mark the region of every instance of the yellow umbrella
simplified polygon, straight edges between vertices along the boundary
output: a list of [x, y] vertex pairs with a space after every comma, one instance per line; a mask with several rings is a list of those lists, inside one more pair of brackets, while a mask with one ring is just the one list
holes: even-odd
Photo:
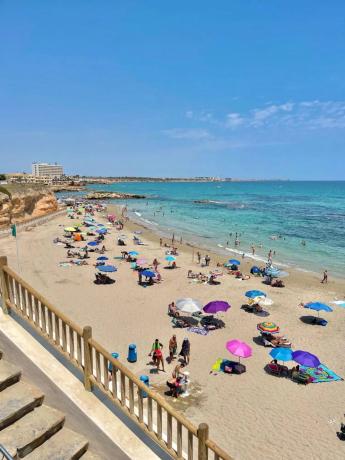
[[77, 230], [73, 227], [66, 227], [64, 230], [67, 232], [74, 232]]

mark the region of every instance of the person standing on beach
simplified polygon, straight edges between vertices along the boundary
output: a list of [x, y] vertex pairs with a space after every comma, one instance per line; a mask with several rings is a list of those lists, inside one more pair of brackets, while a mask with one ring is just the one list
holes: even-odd
[[190, 342], [188, 338], [185, 338], [183, 341], [181, 350], [179, 355], [183, 357], [185, 364], [188, 365], [190, 361]]
[[323, 279], [321, 281], [322, 284], [327, 284], [328, 282], [328, 272], [326, 269], [323, 274]]
[[255, 247], [253, 244], [251, 248], [252, 250], [252, 254], [254, 257], [255, 253]]
[[211, 258], [210, 260], [210, 258], [208, 254], [206, 254], [205, 259], [205, 265], [208, 266], [209, 266]]
[[173, 245], [175, 240], [175, 236], [173, 232], [171, 243], [172, 241], [172, 245]]
[[169, 356], [170, 362], [172, 362], [177, 352], [177, 342], [176, 335], [174, 334], [169, 341]]
[[159, 241], [160, 241], [160, 247], [162, 247], [163, 242], [161, 237]]
[[197, 255], [198, 263], [200, 264], [201, 259], [201, 255], [199, 251], [198, 250]]
[[158, 258], [155, 258], [152, 263], [153, 266], [155, 271], [157, 272], [157, 270], [159, 263], [157, 259]]

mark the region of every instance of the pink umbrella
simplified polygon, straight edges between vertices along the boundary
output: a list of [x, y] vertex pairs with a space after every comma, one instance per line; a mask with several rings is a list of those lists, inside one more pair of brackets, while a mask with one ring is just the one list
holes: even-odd
[[236, 340], [231, 340], [226, 343], [226, 347], [228, 351], [234, 355], [239, 357], [239, 363], [241, 357], [243, 358], [247, 358], [251, 356], [252, 356], [252, 351], [251, 347], [244, 342], [234, 339]]

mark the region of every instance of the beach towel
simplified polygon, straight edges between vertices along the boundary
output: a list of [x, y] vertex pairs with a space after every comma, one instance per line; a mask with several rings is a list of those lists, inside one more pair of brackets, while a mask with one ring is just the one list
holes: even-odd
[[200, 335], [204, 335], [204, 336], [208, 335], [209, 331], [203, 328], [199, 327], [189, 327], [186, 329], [190, 332], [192, 332]]
[[312, 379], [312, 383], [316, 383], [329, 382], [343, 380], [343, 379], [328, 368], [325, 365], [321, 364], [318, 368], [309, 368], [304, 366], [300, 366], [300, 369], [304, 372], [308, 374]]
[[222, 371], [221, 370], [221, 366], [223, 362], [223, 359], [222, 358], [218, 358], [217, 360], [212, 367], [211, 371], [216, 372]]

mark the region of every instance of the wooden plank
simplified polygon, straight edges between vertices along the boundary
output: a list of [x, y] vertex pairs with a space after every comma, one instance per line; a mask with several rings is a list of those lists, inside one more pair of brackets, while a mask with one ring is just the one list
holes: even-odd
[[172, 446], [172, 415], [169, 413], [167, 413], [167, 444], [168, 448], [171, 448]]
[[133, 381], [129, 380], [129, 409], [131, 414], [135, 413], [134, 412], [134, 385]]
[[179, 422], [177, 422], [177, 453], [178, 457], [182, 457], [182, 424]]
[[193, 447], [194, 435], [189, 430], [188, 432], [188, 460], [193, 460]]
[[77, 332], [77, 361], [80, 366], [84, 365], [83, 364], [82, 353], [82, 338]]
[[47, 334], [47, 326], [46, 313], [46, 309], [45, 305], [40, 302], [41, 320], [41, 327], [42, 331], [46, 336]]
[[101, 373], [100, 360], [100, 352], [96, 350], [95, 352], [95, 356], [96, 372], [96, 378], [99, 383], [102, 383]]
[[67, 352], [68, 348], [67, 339], [67, 326], [65, 322], [66, 321], [61, 320], [62, 324], [62, 347], [64, 352]]
[[61, 345], [60, 328], [60, 323], [59, 318], [57, 315], [53, 314], [54, 321], [55, 337], [55, 342], [58, 347], [62, 346]]
[[104, 381], [104, 386], [105, 390], [109, 390], [109, 370], [108, 372], [109, 363], [107, 358], [103, 356], [103, 363]]
[[48, 324], [47, 333], [51, 340], [54, 340], [53, 333], [53, 318], [52, 316], [53, 314], [51, 310], [47, 309], [48, 319]]
[[118, 398], [117, 393], [118, 395], [117, 386], [117, 376], [118, 372], [116, 368], [113, 365], [111, 374], [112, 388], [112, 392], [115, 399], [118, 400]]
[[139, 417], [139, 421], [142, 422], [143, 422], [143, 398], [142, 393], [139, 388], [138, 391], [138, 403]]
[[75, 353], [75, 335], [73, 330], [70, 326], [69, 329], [69, 354], [71, 358], [71, 359], [76, 360]]
[[159, 439], [162, 439], [162, 408], [158, 403], [157, 405], [157, 434]]
[[126, 390], [125, 383], [126, 375], [121, 371], [120, 370], [120, 375], [121, 383], [120, 381], [121, 387], [121, 404], [124, 406], [126, 402]]
[[153, 405], [152, 403], [152, 399], [149, 395], [148, 397], [148, 428], [151, 432], [153, 429], [153, 408], [152, 410]]

